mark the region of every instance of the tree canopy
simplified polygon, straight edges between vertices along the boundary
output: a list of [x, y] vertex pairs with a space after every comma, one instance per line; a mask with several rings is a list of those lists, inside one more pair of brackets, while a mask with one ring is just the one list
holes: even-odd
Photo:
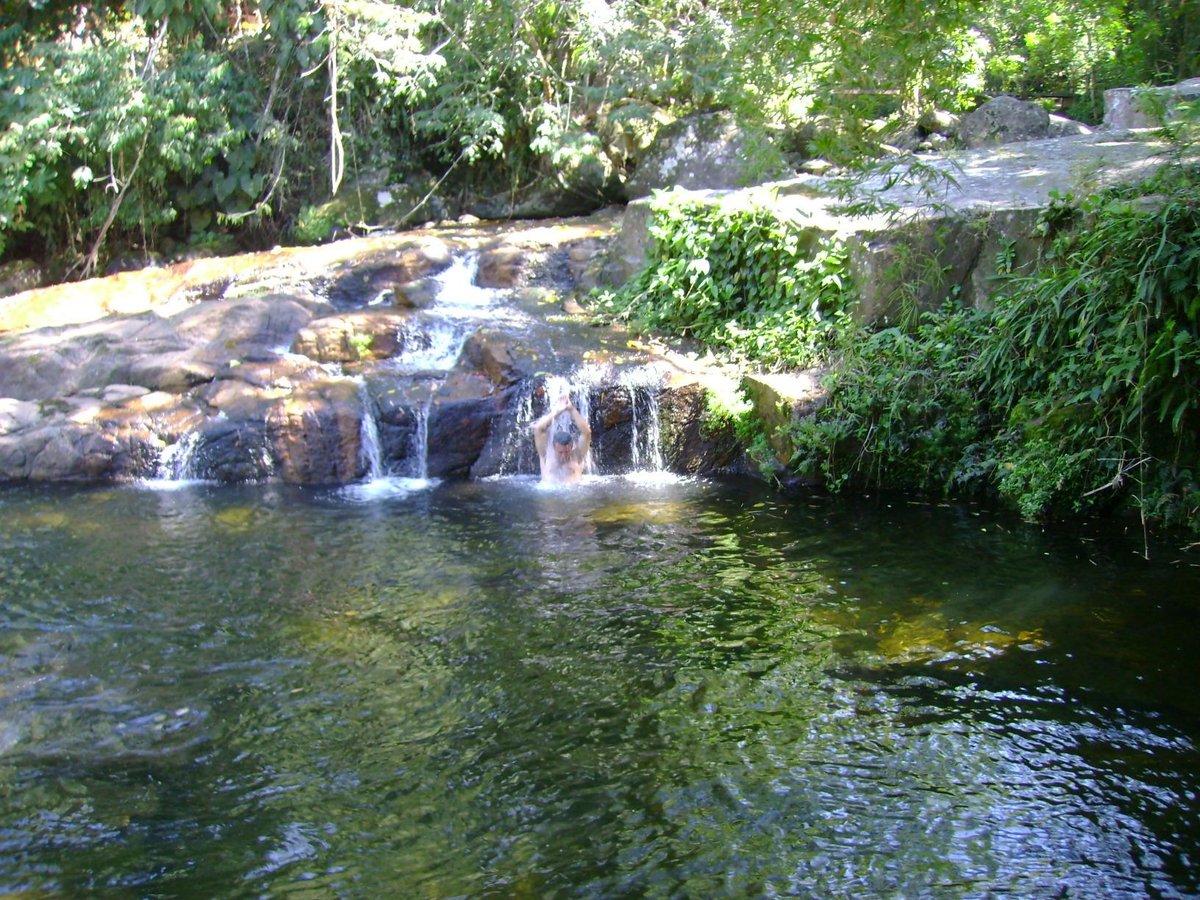
[[116, 250], [178, 250], [207, 245], [232, 248], [291, 239], [306, 206], [321, 201], [366, 169], [449, 192], [520, 187], [572, 155], [603, 153], [621, 163], [619, 147], [649, 110], [671, 116], [702, 108], [729, 108], [783, 130], [819, 121], [817, 138], [853, 152], [862, 146], [863, 123], [910, 118], [929, 108], [967, 109], [990, 91], [1051, 99], [1085, 121], [1098, 119], [1106, 86], [1173, 82], [1200, 70], [1200, 0], [1167, 4], [1145, 0], [929, 0], [821, 0], [805, 4], [750, 0], [415, 0], [116, 0], [94, 3], [0, 0], [0, 259], [34, 255], [61, 264], [59, 275], [91, 274]]

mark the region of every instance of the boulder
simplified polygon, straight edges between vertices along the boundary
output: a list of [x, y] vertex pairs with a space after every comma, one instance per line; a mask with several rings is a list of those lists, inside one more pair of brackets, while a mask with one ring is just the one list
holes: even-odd
[[464, 344], [459, 363], [471, 371], [482, 375], [495, 385], [504, 387], [533, 376], [537, 372], [541, 354], [522, 338], [493, 328], [483, 327], [472, 333]]
[[426, 277], [401, 283], [395, 283], [392, 287], [393, 297], [392, 302], [395, 307], [403, 309], [429, 309], [437, 300], [441, 286], [434, 278]]
[[652, 144], [659, 131], [673, 119], [667, 112], [652, 104], [634, 100], [630, 100], [602, 108], [597, 116], [596, 130], [603, 142], [606, 153], [623, 171], [635, 166], [645, 152]]
[[665, 464], [672, 471], [695, 475], [738, 475], [751, 473], [743, 446], [731, 420], [716, 422], [709, 413], [709, 388], [699, 381], [689, 381], [676, 385], [667, 385], [659, 399], [660, 415], [663, 423], [662, 452]]
[[510, 190], [478, 201], [471, 205], [471, 213], [485, 219], [504, 219], [511, 218], [534, 219], [583, 215], [597, 210], [621, 198], [619, 171], [597, 135], [589, 132], [580, 132], [564, 136], [561, 143], [542, 161], [540, 172], [530, 184], [517, 191]]
[[629, 199], [644, 198], [654, 191], [676, 187], [694, 190], [720, 190], [740, 188], [780, 178], [789, 173], [783, 155], [770, 141], [765, 132], [744, 127], [728, 112], [707, 112], [684, 117], [661, 129], [654, 142], [644, 154], [625, 186]]
[[930, 108], [921, 113], [916, 124], [921, 135], [926, 136], [937, 134], [952, 136], [957, 134], [962, 124], [962, 117], [958, 115], [945, 110]]
[[757, 416], [764, 424], [768, 442], [775, 459], [781, 468], [787, 466], [794, 452], [789, 437], [791, 425], [811, 416], [825, 403], [828, 393], [822, 382], [825, 372], [820, 369], [811, 369], [795, 373], [749, 374], [743, 378], [742, 389], [753, 405]]
[[108, 480], [136, 475], [155, 456], [161, 443], [143, 418], [131, 412], [123, 414], [105, 409], [103, 402], [95, 398], [71, 397], [53, 403], [5, 400], [0, 402], [0, 477], [9, 480], [24, 479], [40, 481]]
[[478, 269], [475, 282], [479, 287], [503, 289], [513, 288], [519, 284], [525, 271], [527, 262], [527, 251], [521, 247], [503, 242], [498, 242], [482, 249], [479, 255]]
[[442, 197], [430, 195], [437, 179], [423, 173], [412, 174], [404, 181], [392, 180], [384, 170], [367, 171], [357, 178], [340, 186], [338, 193], [322, 202], [304, 206], [293, 229], [293, 237], [299, 244], [319, 244], [345, 235], [364, 235], [375, 231], [409, 228], [455, 214]]
[[1049, 132], [1048, 136], [1053, 138], [1090, 135], [1094, 133], [1094, 129], [1082, 122], [1057, 114], [1049, 114]]
[[340, 265], [330, 274], [325, 291], [331, 302], [338, 308], [356, 308], [377, 300], [387, 291], [395, 291], [397, 285], [409, 284], [439, 273], [449, 267], [455, 252], [450, 245], [435, 237], [424, 237], [383, 258], [374, 260], [370, 264], [354, 263]]
[[1048, 137], [1050, 122], [1048, 112], [1041, 106], [1006, 95], [1002, 95], [985, 103], [964, 117], [959, 129], [959, 138], [965, 146], [972, 149], [1010, 142], [1030, 140]]
[[382, 373], [374, 373], [366, 377], [367, 391], [372, 404], [379, 436], [381, 461], [385, 470], [398, 474], [416, 477], [424, 472], [425, 461], [415, 456], [425, 451], [422, 429], [427, 427], [428, 413], [435, 384], [427, 380], [415, 381], [400, 380]]
[[365, 463], [361, 456], [361, 440], [364, 405], [359, 385], [347, 379], [333, 379], [306, 384], [272, 406], [266, 417], [266, 438], [279, 476], [287, 483], [312, 485], [344, 483], [361, 477], [365, 471]]
[[503, 396], [487, 378], [474, 373], [458, 372], [452, 374], [438, 389], [433, 398], [428, 417], [428, 451], [426, 465], [429, 477], [468, 477], [487, 444], [491, 429], [504, 409]]
[[1173, 118], [1175, 107], [1182, 101], [1188, 101], [1200, 98], [1200, 78], [1192, 78], [1171, 86], [1150, 88], [1134, 87], [1115, 88], [1104, 91], [1104, 108], [1103, 128], [1109, 130], [1158, 127]]

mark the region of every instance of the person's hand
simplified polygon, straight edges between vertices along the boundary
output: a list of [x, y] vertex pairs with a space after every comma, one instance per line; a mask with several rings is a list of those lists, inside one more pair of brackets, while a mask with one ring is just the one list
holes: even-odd
[[560, 411], [568, 409], [571, 407], [571, 402], [568, 394], [563, 394], [558, 399], [556, 409]]

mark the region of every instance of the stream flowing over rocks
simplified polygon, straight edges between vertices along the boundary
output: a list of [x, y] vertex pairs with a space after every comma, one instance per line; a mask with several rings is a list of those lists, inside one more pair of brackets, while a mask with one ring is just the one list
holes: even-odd
[[390, 475], [431, 478], [537, 473], [529, 426], [545, 406], [546, 380], [557, 378], [592, 420], [595, 470], [610, 473], [669, 467], [681, 472], [711, 472], [741, 465], [741, 453], [730, 435], [704, 431], [704, 378], [684, 370], [688, 360], [643, 349], [618, 330], [597, 327], [575, 307], [571, 294], [598, 278], [616, 222], [612, 214], [573, 220], [443, 229], [175, 266], [33, 291], [0, 302], [0, 480], [209, 479], [230, 482], [276, 478], [295, 484], [341, 484]]
[[[646, 263], [652, 196], [584, 218], [443, 227], [221, 259], [207, 259], [35, 290], [0, 299], [0, 480], [210, 479], [229, 482], [276, 479], [298, 484], [340, 484], [396, 476], [420, 479], [534, 474], [538, 470], [528, 426], [547, 407], [548, 384], [566, 388], [593, 428], [593, 470], [606, 474], [666, 469], [683, 474], [751, 470], [729, 424], [716, 426], [706, 414], [708, 393], [745, 392], [770, 432], [821, 405], [820, 372], [735, 376], [689, 357], [645, 345], [584, 315], [574, 298], [599, 283], [619, 284]], [[829, 176], [805, 175], [750, 188], [687, 191], [702, 202], [765, 205], [819, 237], [837, 236], [846, 243], [864, 321], [888, 321], [904, 297], [931, 308], [950, 298], [986, 305], [1001, 255], [1014, 272], [1031, 269], [1045, 244], [1039, 217], [1057, 195], [1080, 196], [1117, 181], [1145, 177], [1172, 155], [1151, 130], [1120, 128], [1009, 143], [921, 159], [933, 181], [897, 176], [914, 158], [856, 186], [851, 199], [871, 201], [876, 211], [850, 215]], [[790, 451], [774, 441], [781, 462]]]

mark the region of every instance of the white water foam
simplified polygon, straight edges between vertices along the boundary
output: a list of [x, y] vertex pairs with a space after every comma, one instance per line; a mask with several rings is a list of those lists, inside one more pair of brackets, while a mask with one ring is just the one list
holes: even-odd
[[400, 476], [385, 476], [376, 479], [345, 485], [337, 490], [338, 496], [350, 501], [367, 503], [385, 499], [401, 497], [429, 489], [438, 483], [437, 479], [415, 478]]

